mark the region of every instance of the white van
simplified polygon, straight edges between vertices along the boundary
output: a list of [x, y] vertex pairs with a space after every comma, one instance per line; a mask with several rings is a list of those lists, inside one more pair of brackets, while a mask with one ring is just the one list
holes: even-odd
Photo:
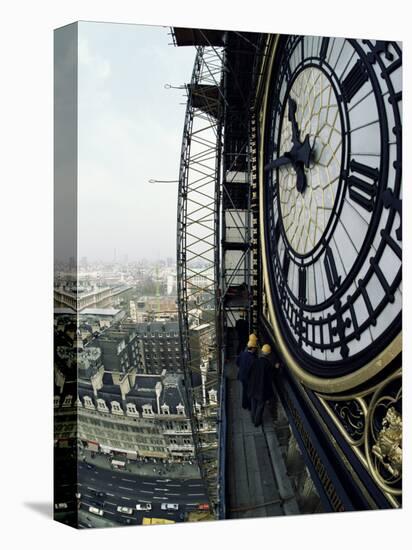
[[136, 510], [143, 511], [147, 511], [152, 509], [152, 505], [149, 503], [140, 503], [136, 504]]
[[99, 516], [103, 516], [104, 511], [101, 509], [95, 508], [97, 507], [90, 506], [89, 508], [89, 512]]
[[117, 508], [117, 512], [118, 512], [130, 515], [133, 514], [133, 509], [129, 507], [118, 506]]
[[124, 461], [112, 459], [111, 462], [112, 467], [115, 469], [121, 470], [125, 470], [126, 468], [126, 462]]
[[179, 505], [178, 504], [170, 503], [162, 503], [161, 505], [161, 509], [164, 510], [177, 510], [179, 509]]

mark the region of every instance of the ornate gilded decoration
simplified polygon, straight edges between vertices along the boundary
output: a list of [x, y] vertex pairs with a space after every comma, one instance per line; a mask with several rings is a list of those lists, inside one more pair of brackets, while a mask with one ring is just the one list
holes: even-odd
[[390, 407], [387, 412], [382, 422], [382, 427], [380, 431], [376, 442], [372, 447], [372, 452], [393, 477], [400, 477], [402, 470], [402, 417], [394, 407]]
[[352, 448], [380, 488], [388, 495], [395, 497], [401, 495], [402, 469], [402, 378], [400, 368], [396, 373], [369, 389], [361, 392], [357, 395], [343, 395], [338, 398], [334, 395], [316, 394], [327, 413], [333, 420], [342, 435]]
[[365, 434], [365, 453], [369, 469], [377, 484], [385, 491], [393, 495], [400, 495], [402, 491], [402, 418], [401, 414], [402, 408], [402, 380], [400, 372], [386, 380], [375, 391], [368, 408], [367, 428]]
[[329, 403], [333, 411], [341, 423], [346, 432], [350, 437], [354, 445], [358, 445], [362, 443], [364, 439], [365, 421], [365, 415], [361, 400], [349, 400], [347, 401], [332, 401]]

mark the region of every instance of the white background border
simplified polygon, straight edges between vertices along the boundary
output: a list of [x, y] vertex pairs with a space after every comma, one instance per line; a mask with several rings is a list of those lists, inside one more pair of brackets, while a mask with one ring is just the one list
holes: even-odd
[[[53, 28], [81, 19], [88, 20], [274, 32], [404, 40], [404, 151], [408, 150], [409, 92], [411, 80], [408, 64], [411, 44], [407, 2], [371, 0], [308, 0], [234, 1], [224, 4], [223, 0], [159, 1], [86, 0], [25, 2], [17, 0], [2, 6], [0, 41], [1, 54], [0, 77], [1, 115], [0, 119], [1, 223], [1, 344], [0, 353], [1, 385], [1, 463], [0, 480], [1, 524], [0, 537], [6, 547], [81, 548], [93, 545], [102, 549], [118, 546], [133, 548], [209, 548], [232, 545], [241, 548], [262, 545], [272, 548], [291, 547], [346, 549], [368, 547], [376, 549], [404, 548], [407, 525], [409, 477], [405, 471], [405, 503], [403, 511], [353, 513], [221, 522], [206, 524], [77, 531], [51, 521], [52, 477], [52, 358], [53, 126]], [[405, 366], [410, 358], [409, 329], [404, 325]], [[408, 183], [410, 172], [409, 158], [404, 158], [404, 181]], [[410, 244], [409, 222], [404, 216], [404, 241]], [[408, 280], [409, 253], [405, 253], [404, 280]], [[410, 311], [407, 287], [404, 293], [404, 311]], [[404, 433], [410, 436], [409, 424], [405, 422]], [[408, 390], [409, 378], [405, 376], [404, 387]], [[405, 453], [409, 463], [408, 440]], [[410, 411], [405, 405], [405, 420]]]

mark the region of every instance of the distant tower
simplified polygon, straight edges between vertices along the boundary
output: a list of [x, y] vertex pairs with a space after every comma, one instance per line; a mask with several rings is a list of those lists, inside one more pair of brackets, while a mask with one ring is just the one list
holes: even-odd
[[158, 265], [156, 265], [156, 269], [155, 273], [156, 279], [156, 297], [157, 311], [159, 314], [160, 310], [160, 290], [159, 285], [160, 287], [159, 278], [159, 274]]
[[208, 369], [209, 365], [207, 360], [201, 360], [200, 368], [202, 384], [202, 391], [203, 405], [205, 406], [207, 405], [206, 392], [206, 385]]

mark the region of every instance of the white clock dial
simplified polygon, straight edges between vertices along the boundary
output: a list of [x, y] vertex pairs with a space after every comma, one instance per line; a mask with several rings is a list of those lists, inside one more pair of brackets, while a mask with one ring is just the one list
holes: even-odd
[[[286, 236], [292, 248], [299, 254], [307, 254], [318, 244], [328, 224], [335, 200], [341, 171], [342, 143], [342, 129], [337, 98], [330, 81], [318, 67], [310, 67], [301, 71], [291, 86], [290, 95], [297, 103], [296, 119], [302, 137], [308, 135], [313, 149], [313, 158], [309, 167], [305, 169], [308, 184], [303, 194], [298, 191], [296, 185], [296, 172], [290, 164], [279, 171], [279, 195], [282, 217]], [[292, 126], [288, 119], [290, 110], [286, 109], [281, 124], [280, 157], [292, 148]]]
[[399, 333], [401, 324], [402, 226], [401, 163], [401, 87], [402, 53], [398, 44], [394, 43], [306, 37], [288, 37], [283, 42], [276, 66], [267, 125], [265, 179], [268, 220], [267, 235], [272, 294], [279, 319], [290, 349], [303, 358], [315, 374], [320, 374], [326, 365], [335, 365], [337, 375], [352, 371], [376, 354]]

